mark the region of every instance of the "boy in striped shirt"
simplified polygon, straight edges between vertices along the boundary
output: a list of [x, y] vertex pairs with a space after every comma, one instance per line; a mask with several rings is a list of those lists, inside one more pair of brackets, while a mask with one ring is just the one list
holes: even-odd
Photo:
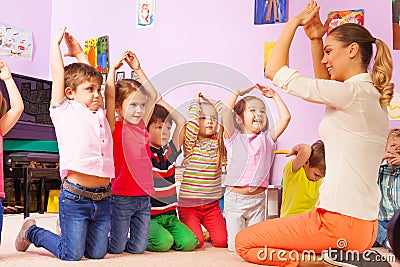
[[[177, 196], [175, 178], [175, 162], [178, 156], [181, 152], [181, 148], [184, 138], [184, 128], [186, 121], [182, 115], [161, 98], [155, 106], [154, 110], [147, 127], [149, 134], [149, 139], [153, 169], [155, 193], [151, 199], [151, 216], [147, 250], [155, 252], [160, 252], [167, 251], [171, 248], [178, 251], [192, 251], [199, 243], [194, 233], [183, 223], [178, 218], [176, 213], [177, 201]], [[170, 141], [170, 137], [173, 120], [176, 126]]]

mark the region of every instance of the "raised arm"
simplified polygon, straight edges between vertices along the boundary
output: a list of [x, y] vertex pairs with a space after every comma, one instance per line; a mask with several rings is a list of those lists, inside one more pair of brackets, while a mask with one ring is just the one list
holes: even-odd
[[59, 103], [65, 96], [64, 72], [64, 66], [61, 52], [60, 48], [60, 44], [63, 38], [66, 28], [67, 27], [63, 27], [58, 33], [51, 43], [50, 59], [53, 82], [52, 85], [52, 90], [51, 105]]
[[290, 113], [286, 105], [283, 100], [278, 93], [277, 93], [271, 88], [267, 87], [257, 84], [257, 85], [259, 89], [265, 97], [271, 98], [274, 100], [278, 113], [279, 118], [277, 122], [275, 124], [275, 132], [270, 134], [272, 138], [275, 142], [278, 138], [283, 132], [286, 129], [291, 117]]
[[266, 67], [266, 76], [272, 81], [278, 70], [284, 66], [286, 66], [288, 61], [289, 51], [294, 35], [296, 31], [299, 26], [305, 25], [317, 14], [320, 8], [314, 0], [310, 0], [307, 4], [304, 10], [297, 15], [292, 18], [286, 23], [286, 27], [284, 29], [272, 51]]
[[158, 101], [158, 105], [159, 104], [166, 108], [169, 112], [171, 117], [175, 124], [175, 129], [172, 136], [172, 139], [171, 139], [177, 150], [178, 152], [183, 144], [185, 136], [185, 128], [186, 120], [184, 116], [176, 109], [174, 108], [170, 105], [162, 98], [161, 97]]
[[304, 25], [304, 30], [307, 36], [310, 40], [313, 63], [315, 78], [326, 79], [330, 79], [330, 76], [325, 66], [321, 62], [324, 53], [323, 48], [323, 37], [327, 31], [330, 23], [332, 19], [328, 18], [323, 25], [320, 19], [319, 10], [316, 15], [312, 18], [308, 24]]
[[310, 145], [304, 144], [299, 144], [294, 146], [289, 154], [286, 155], [289, 156], [294, 155], [296, 156], [292, 163], [292, 170], [293, 172], [297, 172], [309, 159], [311, 155], [312, 150]]
[[154, 106], [157, 100], [158, 94], [158, 93], [148, 78], [143, 71], [140, 65], [139, 61], [137, 57], [133, 52], [129, 51], [129, 52], [126, 59], [125, 59], [128, 64], [138, 77], [139, 80], [143, 86], [145, 90], [147, 95], [147, 99], [145, 109], [145, 113], [143, 117], [144, 120], [146, 124], [146, 126], [148, 122], [154, 109]]
[[4, 81], [8, 92], [10, 103], [10, 108], [0, 119], [0, 126], [1, 134], [4, 135], [8, 133], [11, 128], [15, 125], [22, 113], [24, 109], [24, 104], [18, 89], [12, 77], [10, 70], [8, 66], [3, 59], [0, 59], [0, 79]]
[[115, 128], [116, 119], [115, 118], [116, 103], [115, 100], [115, 78], [116, 70], [120, 68], [123, 64], [123, 61], [126, 60], [129, 51], [125, 51], [120, 57], [112, 66], [110, 66], [105, 86], [105, 98], [106, 112], [106, 116], [110, 126], [111, 132], [113, 132]]
[[64, 37], [65, 43], [68, 49], [68, 51], [63, 55], [66, 57], [74, 57], [76, 58], [78, 62], [83, 63], [90, 65], [90, 64], [81, 46], [74, 37], [70, 33], [66, 32], [65, 31]]
[[250, 92], [255, 88], [256, 88], [256, 85], [254, 85], [250, 87], [245, 89], [238, 89], [234, 91], [228, 96], [224, 102], [223, 109], [222, 108], [223, 117], [224, 137], [225, 139], [229, 139], [231, 137], [235, 130], [234, 121], [233, 121], [235, 118], [233, 113], [233, 109], [239, 96], [242, 96]]
[[200, 99], [202, 95], [201, 91], [194, 96], [194, 97], [190, 106], [189, 107], [189, 114], [185, 129], [184, 150], [184, 154], [185, 158], [188, 154], [190, 154], [196, 142], [198, 136], [199, 128], [199, 119], [201, 110], [200, 105]]

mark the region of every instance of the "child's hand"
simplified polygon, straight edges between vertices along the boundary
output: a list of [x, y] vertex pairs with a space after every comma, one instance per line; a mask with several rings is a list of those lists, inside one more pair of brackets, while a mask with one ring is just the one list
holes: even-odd
[[3, 59], [0, 58], [0, 79], [4, 81], [9, 79], [13, 77], [12, 76], [10, 70], [8, 66]]
[[291, 151], [290, 149], [290, 152], [286, 154], [286, 157], [294, 156], [297, 155], [298, 151], [296, 151], [292, 149]]
[[116, 70], [120, 68], [123, 64], [124, 59], [126, 61], [127, 58], [130, 51], [125, 51], [120, 57], [111, 67], [112, 68]]
[[271, 98], [275, 96], [276, 92], [271, 88], [258, 84], [257, 83], [257, 87], [265, 97]]
[[199, 92], [196, 94], [195, 95], [193, 99], [194, 101], [199, 102], [200, 102], [200, 100], [203, 96], [201, 92]]
[[59, 45], [60, 45], [64, 36], [64, 34], [66, 30], [67, 27], [65, 25], [64, 27], [60, 29], [60, 30], [56, 36], [53, 40], [53, 42], [55, 42]]
[[75, 38], [70, 34], [67, 32], [65, 32], [64, 35], [64, 40], [68, 50], [64, 55], [66, 57], [77, 57], [79, 54], [84, 53], [82, 48]]
[[245, 89], [240, 89], [236, 90], [236, 94], [240, 96], [246, 95], [246, 94], [250, 92], [255, 88], [256, 88], [256, 85], [254, 85], [250, 87]]
[[125, 60], [129, 66], [130, 66], [132, 70], [136, 71], [140, 69], [140, 65], [139, 61], [137, 57], [132, 51], [128, 51], [128, 52], [127, 56]]

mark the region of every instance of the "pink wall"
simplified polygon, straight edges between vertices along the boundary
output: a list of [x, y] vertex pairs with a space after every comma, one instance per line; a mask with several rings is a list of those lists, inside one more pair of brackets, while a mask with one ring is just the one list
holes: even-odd
[[2, 1], [0, 11], [0, 22], [12, 25], [16, 27], [25, 29], [33, 32], [33, 43], [34, 47], [33, 54], [33, 61], [28, 61], [20, 60], [15, 58], [5, 57], [6, 62], [10, 65], [11, 70], [16, 73], [43, 79], [48, 79], [49, 65], [49, 52], [50, 42], [51, 20], [51, 16], [52, 0], [42, 0], [38, 1], [22, 0], [17, 2], [13, 1]]
[[[235, 70], [252, 81], [270, 85], [270, 82], [263, 78], [263, 42], [276, 41], [285, 24], [253, 26], [254, 1], [205, 0], [201, 1], [166, 0], [156, 2], [155, 27], [147, 29], [135, 29], [136, 1], [122, 0], [101, 4], [101, 1], [89, 0], [52, 0], [33, 1], [22, 0], [25, 8], [16, 10], [12, 3], [4, 2], [0, 11], [1, 21], [21, 27], [31, 28], [34, 32], [36, 50], [33, 63], [9, 59], [10, 64], [15, 72], [45, 78], [49, 76], [48, 62], [49, 38], [50, 28], [52, 38], [62, 25], [67, 25], [69, 30], [82, 43], [86, 39], [107, 34], [110, 39], [110, 57], [112, 63], [126, 49], [133, 50], [138, 56], [148, 76], [158, 78], [172, 87], [159, 87], [166, 100], [184, 112], [188, 102], [196, 91], [204, 91], [210, 96], [219, 99], [224, 99], [228, 92], [226, 87], [232, 85], [237, 77], [228, 76], [209, 69], [194, 70], [189, 73], [179, 68], [170, 68], [184, 63], [199, 62], [208, 62], [221, 64]], [[299, 142], [311, 143], [318, 138], [318, 125], [323, 113], [323, 107], [305, 102], [291, 96], [282, 94], [292, 114], [292, 119], [286, 131], [279, 139], [279, 148], [288, 148]], [[322, 17], [324, 20], [328, 11], [365, 8], [365, 25], [376, 36], [391, 44], [391, 1], [338, 0], [334, 1], [320, 0]], [[298, 68], [304, 75], [312, 76], [312, 69], [308, 41], [300, 29], [295, 37], [290, 59], [291, 67]], [[278, 155], [275, 162], [273, 181], [278, 184], [283, 166], [287, 159]], [[303, 8], [307, 0], [290, 1], [289, 17]], [[399, 71], [396, 64], [393, 79], [396, 84], [400, 84]], [[393, 51], [395, 65], [399, 60], [400, 51]], [[276, 115], [273, 102], [267, 101], [275, 118]], [[400, 122], [391, 122], [391, 127], [400, 127]], [[33, 18], [31, 10], [40, 10]], [[127, 68], [123, 68], [129, 77], [130, 72]], [[51, 24], [48, 22], [51, 13]], [[206, 73], [205, 77], [199, 74]], [[222, 81], [217, 80], [222, 76]]]

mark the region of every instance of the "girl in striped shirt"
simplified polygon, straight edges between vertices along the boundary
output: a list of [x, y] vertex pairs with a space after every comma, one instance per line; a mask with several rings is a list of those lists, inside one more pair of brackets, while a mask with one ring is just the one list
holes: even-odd
[[183, 174], [183, 180], [180, 186], [178, 204], [178, 211], [179, 217], [195, 234], [200, 243], [196, 248], [200, 248], [204, 243], [204, 238], [201, 224], [205, 227], [209, 233], [212, 244], [216, 247], [227, 247], [227, 234], [225, 222], [219, 205], [219, 201], [222, 195], [221, 180], [221, 163], [225, 153], [222, 136], [222, 130], [218, 131], [218, 115], [222, 110], [222, 103], [219, 101], [213, 104], [199, 92], [195, 96], [189, 108], [189, 117], [186, 127], [184, 147], [185, 170]]

